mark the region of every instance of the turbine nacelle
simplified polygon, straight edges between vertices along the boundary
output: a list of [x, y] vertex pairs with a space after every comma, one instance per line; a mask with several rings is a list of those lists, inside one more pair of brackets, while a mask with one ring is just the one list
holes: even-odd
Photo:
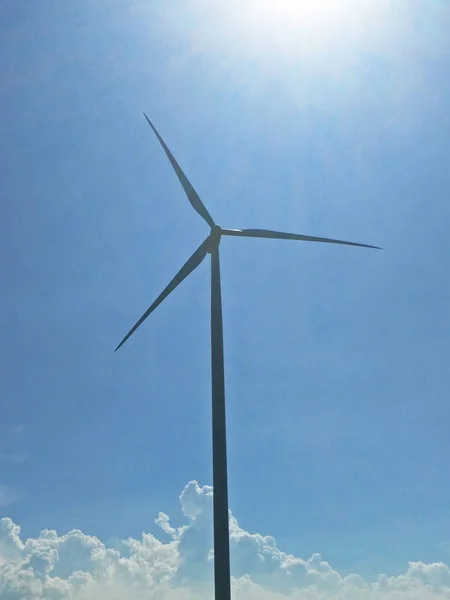
[[210, 254], [217, 249], [220, 243], [223, 231], [219, 225], [214, 225], [211, 230], [209, 237], [207, 239], [207, 252]]

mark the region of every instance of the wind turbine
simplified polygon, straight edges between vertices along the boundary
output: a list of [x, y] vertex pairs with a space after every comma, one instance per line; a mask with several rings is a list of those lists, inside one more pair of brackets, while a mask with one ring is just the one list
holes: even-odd
[[160, 135], [145, 113], [143, 114], [161, 144], [192, 206], [211, 228], [209, 235], [182, 267], [172, 280], [131, 329], [116, 348], [116, 352], [147, 318], [183, 280], [201, 264], [207, 254], [211, 254], [211, 339], [212, 361], [212, 428], [213, 450], [213, 488], [214, 572], [215, 600], [230, 600], [231, 594], [230, 581], [229, 532], [226, 432], [225, 395], [223, 334], [219, 247], [222, 236], [233, 236], [257, 238], [269, 238], [328, 243], [379, 249], [375, 246], [333, 239], [294, 234], [262, 229], [224, 229], [217, 225]]

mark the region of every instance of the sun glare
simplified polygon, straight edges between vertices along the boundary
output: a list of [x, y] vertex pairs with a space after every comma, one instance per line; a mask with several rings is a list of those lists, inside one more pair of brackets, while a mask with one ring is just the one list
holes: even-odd
[[[280, 48], [297, 46], [317, 49], [324, 46], [328, 47], [340, 38], [353, 37], [358, 30], [361, 34], [361, 19], [365, 14], [360, 2], [353, 0], [248, 0], [240, 3], [235, 23], [242, 28], [248, 36], [256, 38], [264, 38], [266, 42], [272, 43]], [[365, 3], [366, 7], [372, 3], [370, 1]]]
[[301, 64], [303, 69], [327, 70], [347, 63], [366, 49], [379, 44], [379, 35], [383, 36], [381, 23], [386, 22], [391, 0], [298, 0], [176, 0], [176, 10], [170, 12], [169, 28], [177, 27], [182, 36], [188, 34], [192, 52], [205, 55], [221, 64], [225, 61], [243, 67], [249, 60], [254, 68], [261, 64], [266, 74], [271, 69], [278, 70], [289, 64]]
[[259, 13], [262, 19], [271, 19], [275, 18], [283, 21], [287, 24], [297, 21], [310, 22], [318, 21], [322, 22], [338, 17], [340, 13], [345, 10], [349, 3], [342, 0], [260, 0], [248, 3], [253, 13], [255, 14]]

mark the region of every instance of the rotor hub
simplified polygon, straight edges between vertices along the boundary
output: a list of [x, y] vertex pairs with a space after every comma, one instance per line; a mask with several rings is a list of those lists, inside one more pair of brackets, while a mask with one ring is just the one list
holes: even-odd
[[219, 225], [215, 225], [211, 230], [211, 232], [209, 238], [208, 253], [211, 253], [218, 248], [221, 239], [222, 233], [222, 229]]

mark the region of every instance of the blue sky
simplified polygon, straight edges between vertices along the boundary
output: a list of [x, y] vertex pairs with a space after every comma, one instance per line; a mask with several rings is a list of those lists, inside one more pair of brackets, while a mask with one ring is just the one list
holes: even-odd
[[158, 310], [116, 355], [113, 348], [209, 232], [190, 205], [141, 112], [149, 114], [217, 222], [226, 227], [262, 227], [382, 245], [383, 252], [284, 241], [223, 239], [221, 250], [224, 311], [231, 509], [245, 530], [274, 537], [284, 552], [306, 558], [319, 551], [340, 573], [357, 573], [364, 577], [403, 572], [410, 561], [450, 563], [450, 490], [447, 461], [450, 378], [448, 253], [450, 125], [450, 4], [442, 0], [331, 2], [244, 3], [200, 0], [18, 3], [7, 0], [0, 8], [1, 129], [0, 258], [4, 284], [0, 300], [1, 327], [0, 514], [21, 526], [24, 539], [48, 528], [64, 532], [77, 528], [106, 542], [159, 530], [153, 521], [160, 510], [170, 515], [175, 528], [185, 523], [178, 497], [189, 481], [211, 485], [209, 314], [209, 268], [204, 263]]

